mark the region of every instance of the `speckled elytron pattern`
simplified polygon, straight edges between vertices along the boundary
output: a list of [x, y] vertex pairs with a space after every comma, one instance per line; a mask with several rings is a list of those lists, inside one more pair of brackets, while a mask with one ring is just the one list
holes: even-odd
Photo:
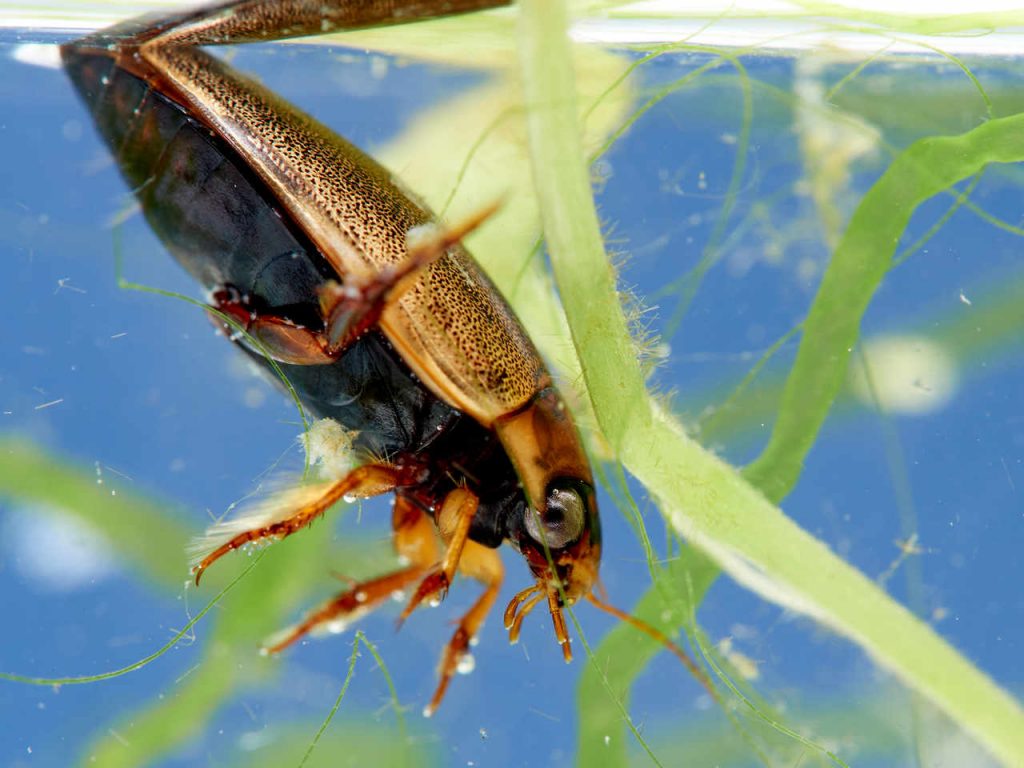
[[[240, 151], [330, 261], [342, 279], [348, 274], [370, 275], [406, 257], [408, 231], [431, 220], [430, 215], [393, 181], [387, 172], [363, 153], [254, 83], [237, 75], [200, 50], [150, 44], [140, 54], [153, 68], [143, 66], [141, 74], [153, 78], [158, 71], [165, 87]], [[467, 254], [458, 247], [427, 269], [413, 287], [381, 318], [380, 326], [413, 370], [437, 395], [487, 426], [498, 416], [523, 405], [532, 395], [545, 372], [538, 355], [502, 298]]]

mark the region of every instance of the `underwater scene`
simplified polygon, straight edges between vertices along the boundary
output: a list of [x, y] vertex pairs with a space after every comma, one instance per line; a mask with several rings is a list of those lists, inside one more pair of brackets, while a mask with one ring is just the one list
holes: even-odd
[[443, 220], [455, 224], [495, 203], [498, 209], [464, 240], [539, 348], [579, 426], [597, 481], [603, 548], [596, 596], [652, 626], [649, 633], [581, 601], [564, 611], [574, 659], [566, 665], [545, 603], [527, 617], [513, 646], [502, 621], [505, 604], [534, 581], [522, 555], [502, 545], [505, 578], [496, 604], [436, 713], [425, 719], [443, 648], [483, 587], [460, 575], [439, 607], [420, 607], [395, 631], [403, 603], [391, 601], [340, 632], [305, 638], [276, 656], [260, 654], [261, 644], [349, 585], [399, 568], [391, 543], [391, 497], [341, 502], [311, 527], [272, 545], [228, 554], [195, 586], [186, 547], [207, 528], [323, 471], [302, 449], [313, 416], [278, 376], [232, 347], [204, 310], [210, 295], [181, 268], [155, 233], [61, 63], [58, 46], [104, 24], [156, 6], [114, 3], [64, 25], [68, 5], [0, 8], [0, 240], [7, 277], [0, 282], [0, 570], [5, 639], [0, 645], [0, 765], [22, 768], [69, 766], [1024, 766], [1024, 560], [1024, 87], [1024, 68], [991, 31], [1024, 23], [1021, 13], [926, 18], [803, 8], [806, 27], [741, 9], [692, 17], [663, 3], [570, 3], [568, 35], [560, 3], [529, 0], [517, 8], [292, 42], [226, 46], [213, 53], [377, 159]]

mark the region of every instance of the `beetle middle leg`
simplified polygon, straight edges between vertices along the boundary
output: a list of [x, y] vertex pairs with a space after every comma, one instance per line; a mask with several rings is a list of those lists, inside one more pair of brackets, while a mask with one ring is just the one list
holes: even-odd
[[396, 554], [407, 562], [407, 566], [386, 574], [358, 583], [313, 610], [300, 622], [272, 638], [264, 649], [268, 653], [278, 653], [307, 634], [324, 627], [338, 631], [372, 611], [397, 592], [401, 592], [422, 576], [437, 562], [439, 550], [433, 524], [420, 508], [399, 493], [395, 499], [392, 515], [393, 539]]
[[[452, 227], [430, 226], [410, 243], [405, 259], [366, 277], [350, 273], [343, 284], [332, 281], [325, 283], [320, 290], [320, 304], [324, 327], [320, 329], [308, 328], [270, 312], [260, 311], [249, 305], [247, 297], [232, 285], [221, 286], [212, 296], [212, 309], [230, 318], [249, 335], [254, 338], [274, 360], [295, 365], [319, 365], [332, 363], [352, 343], [379, 321], [383, 311], [413, 285], [422, 272], [486, 220], [497, 208], [497, 204], [486, 207]], [[214, 315], [214, 321], [233, 339], [235, 329]]]

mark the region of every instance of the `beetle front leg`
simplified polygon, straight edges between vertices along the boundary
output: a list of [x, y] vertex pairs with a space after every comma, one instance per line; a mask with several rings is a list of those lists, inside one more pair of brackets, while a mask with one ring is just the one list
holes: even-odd
[[422, 713], [429, 718], [438, 707], [454, 674], [460, 671], [470, 671], [472, 660], [469, 650], [498, 596], [504, 573], [502, 562], [496, 550], [490, 549], [476, 542], [468, 541], [458, 566], [459, 573], [485, 583], [486, 589], [460, 621], [456, 630], [444, 651], [439, 670], [439, 683], [431, 700]]
[[438, 596], [444, 598], [453, 579], [468, 540], [470, 527], [478, 506], [478, 500], [475, 494], [465, 488], [456, 488], [445, 497], [437, 522], [441, 536], [448, 546], [439, 565], [424, 578], [397, 621], [401, 625], [419, 604], [429, 597]]

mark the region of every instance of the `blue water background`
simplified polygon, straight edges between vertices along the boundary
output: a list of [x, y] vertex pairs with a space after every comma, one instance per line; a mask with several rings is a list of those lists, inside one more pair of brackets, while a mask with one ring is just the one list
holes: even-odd
[[[286, 454], [285, 465], [297, 466], [295, 409], [269, 385], [253, 378], [199, 310], [180, 302], [117, 289], [110, 222], [128, 203], [128, 192], [62, 72], [20, 64], [0, 56], [0, 213], [4, 275], [0, 287], [0, 431], [30, 437], [56, 455], [97, 471], [99, 480], [165, 499], [196, 532], [251, 490], [258, 477]], [[1024, 373], [1019, 344], [972, 363], [949, 406], [925, 416], [894, 416], [917, 510], [926, 614], [943, 636], [1003, 685], [1018, 690], [1022, 679], [1024, 491]], [[628, 259], [622, 277], [645, 297], [698, 262], [720, 209], [734, 161], [740, 114], [738, 91], [721, 84], [674, 95], [643, 117], [607, 157], [598, 203]], [[70, 587], [47, 586], [19, 567], [24, 528], [45, 514], [0, 499], [1, 670], [36, 674], [85, 674], [122, 666], [153, 651], [187, 620], [186, 603], [111, 562]], [[675, 391], [674, 406], [690, 420], [729, 391], [766, 347], [803, 318], [828, 255], [819, 233], [793, 239], [775, 264], [760, 258], [768, 233], [756, 226], [708, 273], [655, 378], [660, 389]], [[439, 714], [422, 728], [449, 765], [564, 765], [575, 754], [575, 681], [584, 661], [565, 667], [543, 616], [526, 623], [522, 645], [509, 648], [496, 615], [483, 631], [474, 674], [456, 679]], [[866, 408], [828, 422], [784, 509], [872, 578], [884, 572], [898, 555], [899, 521], [879, 418]], [[891, 681], [854, 647], [720, 579], [698, 614], [712, 642], [728, 636], [761, 667], [760, 690], [799, 709], [891, 690]], [[167, 695], [195, 663], [204, 635], [200, 624], [195, 645], [184, 645], [137, 673], [101, 684], [52, 688], [1, 684], [0, 765], [48, 767], [80, 763], [89, 740]], [[281, 53], [241, 52], [236, 62], [365, 148], [385, 143], [418, 110], [479, 76], [405, 63], [368, 89], [370, 60], [352, 61], [344, 78], [308, 76], [321, 52], [296, 48]], [[865, 333], [917, 327], [972, 310], [960, 297], [978, 297], [1021, 274], [1020, 240], [961, 210], [923, 251], [887, 278], [865, 317]], [[350, 635], [302, 645], [279, 660], [285, 672], [274, 686], [249, 690], [218, 712], [206, 731], [160, 763], [165, 766], [217, 765], [239, 759], [241, 734], [299, 721], [314, 729], [335, 698], [350, 652]], [[477, 593], [477, 585], [459, 584], [443, 608], [415, 615], [397, 635], [392, 608], [361, 623], [379, 648], [413, 719], [433, 689], [436, 660], [452, 619]], [[731, 227], [757, 202], [803, 178], [790, 114], [763, 94], [756, 97], [749, 160]], [[669, 658], [658, 659], [638, 682], [630, 708], [636, 721], [664, 742], [677, 730], [716, 720], [698, 686]], [[642, 550], [624, 518], [604, 498], [606, 543], [602, 578], [617, 604], [629, 605], [648, 585]], [[136, 216], [125, 229], [125, 272], [131, 280], [198, 297], [195, 287]], [[927, 62], [876, 69], [889, 110], [920, 77], [976, 100], [953, 66]], [[338, 718], [354, 713], [392, 722], [384, 683], [365, 658]], [[1005, 175], [991, 174], [974, 195], [984, 209], [1020, 224], [1020, 187]], [[366, 503], [360, 522], [348, 515], [336, 534], [387, 538], [387, 506]], [[736, 463], [753, 458], [771, 428], [767, 422], [714, 447]], [[790, 195], [770, 213], [780, 231], [815, 221], [808, 198]], [[795, 71], [790, 59], [749, 60], [750, 75], [789, 90]], [[688, 58], [674, 55], [641, 70], [643, 86], [670, 81], [694, 66]], [[524, 566], [505, 552], [508, 577], [500, 604], [527, 582]], [[885, 157], [858, 165], [853, 186], [862, 193], [885, 167]], [[584, 608], [577, 613], [592, 643], [611, 625], [605, 617]], [[937, 204], [915, 217], [914, 233], [923, 232], [945, 207]], [[656, 332], [675, 307], [673, 297], [662, 297], [652, 325]], [[656, 541], [662, 540], [657, 513], [636, 489]], [[1006, 82], [1006, 64], [981, 70], [995, 86]], [[330, 572], [344, 564], [323, 563], [324, 596], [334, 587]], [[896, 598], [906, 598], [902, 570], [888, 584]], [[781, 371], [796, 351], [793, 341], [777, 355]], [[887, 137], [904, 145], [924, 124]], [[972, 101], [964, 110], [978, 121], [982, 112]], [[192, 612], [204, 600], [189, 594]], [[797, 270], [801, 258], [817, 269]], [[281, 546], [302, 547], [301, 536]]]

